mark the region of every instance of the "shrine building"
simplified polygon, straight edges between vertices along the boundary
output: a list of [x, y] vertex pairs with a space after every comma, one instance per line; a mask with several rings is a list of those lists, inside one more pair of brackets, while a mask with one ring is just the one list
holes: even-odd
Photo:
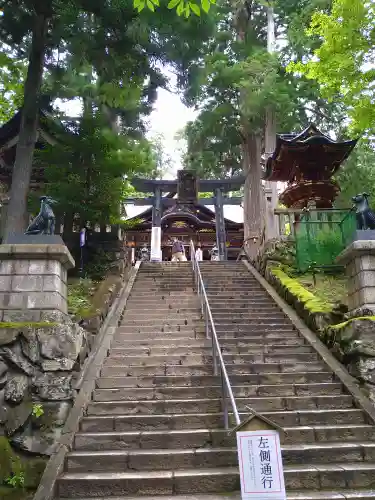
[[[132, 185], [140, 192], [153, 192], [154, 196], [149, 198], [129, 199], [128, 202], [137, 205], [153, 205], [141, 213], [127, 220], [126, 240], [128, 247], [134, 248], [136, 257], [144, 245], [151, 249], [151, 260], [171, 260], [172, 239], [176, 237], [184, 243], [187, 258], [189, 258], [190, 247], [188, 247], [191, 239], [196, 247], [200, 243], [203, 253], [203, 259], [210, 259], [210, 250], [216, 245], [222, 258], [231, 260], [237, 258], [244, 240], [243, 222], [235, 222], [223, 217], [223, 208], [225, 204], [236, 205], [240, 211], [241, 198], [225, 197], [224, 192], [238, 190], [243, 183], [242, 177], [224, 180], [198, 180], [194, 173], [186, 170], [180, 170], [178, 174], [178, 179], [174, 181], [164, 180], [132, 179]], [[198, 191], [205, 192], [213, 191], [213, 198], [198, 198]], [[215, 211], [211, 210], [207, 205], [215, 205]], [[163, 197], [162, 192], [166, 193]]]

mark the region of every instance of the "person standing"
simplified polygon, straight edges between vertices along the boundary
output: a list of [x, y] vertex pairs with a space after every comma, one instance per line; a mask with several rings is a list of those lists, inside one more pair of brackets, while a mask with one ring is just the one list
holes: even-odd
[[203, 254], [200, 243], [198, 243], [197, 248], [195, 254], [196, 259], [198, 262], [203, 261]]
[[219, 254], [218, 249], [216, 245], [215, 244], [211, 251], [211, 261], [219, 261]]
[[173, 237], [172, 254], [172, 261], [185, 261], [187, 260], [185, 254], [184, 246], [182, 242], [175, 237], [174, 239]]

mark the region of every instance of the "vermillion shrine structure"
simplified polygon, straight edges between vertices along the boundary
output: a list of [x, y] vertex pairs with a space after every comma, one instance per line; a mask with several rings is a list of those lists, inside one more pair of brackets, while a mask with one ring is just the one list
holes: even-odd
[[277, 135], [275, 152], [267, 159], [264, 180], [287, 183], [287, 187], [279, 198], [280, 202], [288, 208], [299, 209], [307, 208], [328, 209], [333, 207], [334, 200], [340, 191], [338, 184], [332, 178], [342, 164], [349, 156], [356, 144], [357, 140], [337, 142], [321, 132], [313, 124], [299, 134], [285, 134]]

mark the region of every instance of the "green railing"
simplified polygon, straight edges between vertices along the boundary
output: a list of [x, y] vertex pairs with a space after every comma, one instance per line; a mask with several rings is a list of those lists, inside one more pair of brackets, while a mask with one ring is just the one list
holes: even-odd
[[296, 261], [299, 270], [303, 272], [312, 267], [331, 267], [336, 266], [336, 258], [352, 240], [356, 227], [356, 221], [355, 212], [351, 210], [314, 210], [300, 215], [300, 220], [294, 224], [295, 239], [296, 247]]

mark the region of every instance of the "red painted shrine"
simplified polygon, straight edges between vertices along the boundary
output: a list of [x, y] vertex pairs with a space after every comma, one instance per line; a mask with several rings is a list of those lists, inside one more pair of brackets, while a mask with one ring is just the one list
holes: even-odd
[[287, 182], [287, 187], [279, 198], [281, 203], [288, 208], [301, 209], [314, 206], [320, 209], [332, 208], [333, 202], [340, 190], [339, 186], [332, 178], [339, 168], [343, 161], [347, 159], [356, 144], [357, 140], [337, 142], [320, 132], [313, 124], [299, 134], [285, 134], [277, 135], [276, 147], [274, 153], [267, 161], [264, 179], [270, 181]]

